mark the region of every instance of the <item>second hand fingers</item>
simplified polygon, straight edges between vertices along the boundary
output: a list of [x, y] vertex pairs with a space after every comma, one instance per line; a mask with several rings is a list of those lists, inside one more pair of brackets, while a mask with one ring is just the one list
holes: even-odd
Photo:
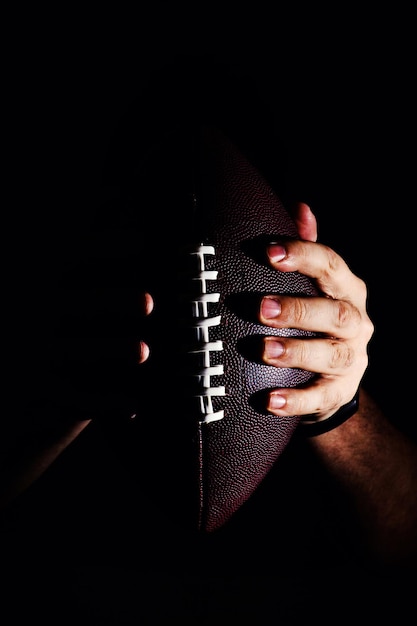
[[51, 349], [57, 362], [62, 363], [66, 361], [84, 363], [114, 362], [119, 361], [126, 364], [139, 364], [145, 362], [149, 356], [149, 348], [141, 333], [143, 322], [153, 311], [154, 303], [152, 296], [146, 292], [139, 293], [124, 289], [122, 290], [100, 290], [77, 293], [75, 298], [74, 290], [61, 291], [60, 314], [56, 317], [54, 341]]
[[130, 312], [130, 316], [141, 317], [149, 315], [153, 311], [154, 304], [152, 296], [146, 292], [139, 292], [136, 290], [123, 288], [95, 289], [59, 288], [56, 303], [56, 314], [63, 313], [74, 318], [85, 319], [106, 315], [115, 317], [126, 315], [126, 312]]
[[141, 363], [145, 361], [149, 355], [149, 348], [145, 341], [136, 338], [122, 337], [105, 337], [98, 336], [94, 337], [76, 336], [69, 337], [61, 337], [52, 348], [54, 359], [57, 363], [65, 363], [98, 365], [102, 363], [133, 365]]

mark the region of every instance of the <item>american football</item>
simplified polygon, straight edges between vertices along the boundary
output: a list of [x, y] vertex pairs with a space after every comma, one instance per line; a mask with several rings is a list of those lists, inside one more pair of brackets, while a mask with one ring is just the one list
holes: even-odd
[[[267, 366], [256, 359], [256, 341], [260, 336], [277, 334], [300, 335], [298, 330], [279, 331], [260, 325], [255, 318], [255, 306], [262, 294], [278, 293], [313, 295], [317, 293], [312, 280], [298, 273], [280, 273], [267, 266], [264, 256], [265, 244], [277, 237], [294, 237], [298, 235], [291, 217], [262, 175], [221, 131], [212, 127], [204, 127], [194, 131], [185, 147], [186, 158], [182, 161], [178, 146], [173, 139], [172, 152], [166, 145], [162, 152], [166, 161], [156, 171], [172, 172], [163, 185], [169, 189], [165, 218], [160, 220], [160, 197], [157, 180], [147, 177], [156, 210], [147, 211], [156, 220], [152, 227], [146, 222], [146, 233], [159, 232], [161, 242], [168, 241], [166, 264], [161, 273], [159, 261], [147, 266], [148, 274], [153, 265], [153, 280], [149, 287], [157, 303], [152, 323], [155, 335], [149, 345], [156, 345], [147, 364], [150, 387], [160, 380], [161, 364], [166, 357], [168, 345], [173, 370], [164, 382], [172, 387], [169, 394], [172, 415], [164, 418], [184, 429], [182, 445], [191, 450], [191, 465], [183, 471], [192, 475], [195, 494], [195, 523], [202, 532], [211, 532], [223, 526], [252, 494], [285, 448], [298, 424], [298, 417], [278, 419], [264, 410], [263, 393], [271, 388], [302, 385], [312, 377], [311, 372]], [[173, 305], [178, 314], [175, 326], [166, 326], [167, 312]], [[162, 328], [167, 342], [163, 347], [156, 337]], [[178, 451], [178, 458], [188, 458], [186, 454]], [[146, 249], [146, 259], [153, 253]]]

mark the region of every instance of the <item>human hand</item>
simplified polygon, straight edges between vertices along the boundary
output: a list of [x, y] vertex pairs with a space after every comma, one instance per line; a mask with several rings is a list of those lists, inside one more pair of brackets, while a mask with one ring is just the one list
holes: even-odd
[[[143, 340], [145, 320], [154, 308], [153, 298], [143, 287], [137, 257], [124, 259], [119, 249], [116, 254], [91, 259], [82, 257], [79, 263], [74, 262], [63, 276], [56, 291], [51, 336], [50, 357], [53, 380], [48, 390], [52, 406], [65, 415], [69, 414], [82, 418], [96, 418], [106, 414], [124, 415], [131, 416], [137, 409], [141, 381], [140, 376], [140, 367], [149, 358], [149, 345]], [[124, 244], [126, 237], [120, 238]]]
[[269, 245], [267, 252], [271, 267], [284, 272], [297, 271], [314, 279], [323, 296], [317, 297], [267, 296], [262, 299], [259, 315], [261, 323], [274, 328], [295, 328], [316, 333], [320, 336], [309, 338], [283, 337], [264, 337], [263, 360], [266, 364], [280, 367], [305, 369], [316, 374], [310, 383], [302, 389], [293, 388], [277, 389], [270, 393], [267, 409], [277, 416], [299, 415], [304, 416], [309, 415], [315, 420], [326, 419], [354, 397], [368, 365], [368, 344], [373, 334], [374, 327], [367, 313], [367, 288], [363, 280], [356, 276], [338, 254], [328, 247], [317, 242], [317, 222], [308, 205], [301, 203], [296, 207], [294, 216], [301, 239]]

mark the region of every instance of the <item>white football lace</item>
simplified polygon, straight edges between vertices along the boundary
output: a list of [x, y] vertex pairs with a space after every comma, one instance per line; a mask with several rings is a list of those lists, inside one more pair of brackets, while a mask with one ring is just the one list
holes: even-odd
[[222, 341], [210, 341], [209, 328], [220, 325], [222, 316], [209, 317], [208, 303], [218, 303], [220, 297], [220, 293], [207, 293], [207, 282], [217, 279], [218, 272], [205, 270], [205, 255], [214, 255], [215, 251], [213, 246], [201, 244], [191, 254], [197, 257], [199, 272], [192, 280], [199, 281], [198, 295], [192, 301], [192, 314], [195, 321], [193, 325], [197, 346], [189, 352], [202, 355], [203, 364], [200, 370], [193, 375], [198, 377], [201, 393], [197, 395], [200, 400], [201, 417], [198, 422], [207, 423], [224, 418], [224, 410], [214, 412], [212, 402], [212, 396], [225, 396], [225, 386], [212, 386], [211, 376], [223, 375], [223, 364], [211, 366], [210, 361], [210, 353], [214, 351], [223, 351]]

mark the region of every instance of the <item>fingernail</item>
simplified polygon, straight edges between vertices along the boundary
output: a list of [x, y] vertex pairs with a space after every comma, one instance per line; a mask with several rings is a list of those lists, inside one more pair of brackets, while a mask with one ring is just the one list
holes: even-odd
[[286, 402], [286, 400], [283, 396], [274, 393], [270, 395], [270, 401], [269, 403], [270, 409], [279, 409], [285, 406]]
[[282, 260], [286, 257], [286, 248], [279, 244], [273, 243], [274, 244], [270, 244], [267, 250], [268, 258], [269, 256], [270, 261], [274, 262], [278, 262]]
[[280, 342], [273, 339], [267, 338], [265, 342], [265, 353], [267, 357], [272, 358], [281, 356], [284, 352], [284, 345]]
[[281, 306], [278, 300], [267, 297], [262, 300], [261, 310], [262, 316], [266, 319], [271, 319], [277, 317], [281, 312]]

